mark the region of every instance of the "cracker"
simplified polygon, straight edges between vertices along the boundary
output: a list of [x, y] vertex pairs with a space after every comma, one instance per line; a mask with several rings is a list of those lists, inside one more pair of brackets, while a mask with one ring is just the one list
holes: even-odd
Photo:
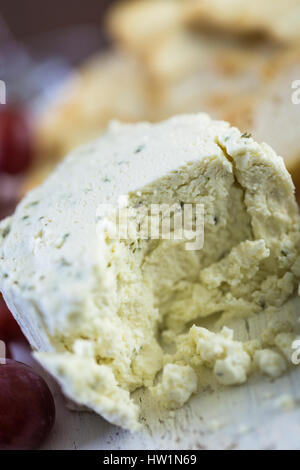
[[[279, 54], [281, 54], [281, 50], [276, 46], [269, 44], [258, 45], [249, 41], [240, 42], [234, 38], [219, 36], [209, 39], [203, 34], [193, 34], [186, 32], [182, 33], [178, 31], [172, 35], [176, 38], [169, 37], [165, 42], [161, 42], [156, 52], [153, 51], [147, 63], [148, 71], [156, 77], [156, 81], [160, 90], [158, 107], [162, 110], [161, 118], [180, 112], [196, 112], [200, 110], [211, 111], [211, 102], [215, 102], [215, 108], [223, 108], [225, 103], [230, 103], [236, 95], [241, 100], [245, 94], [255, 92], [264, 84], [266, 64]], [[176, 58], [176, 50], [187, 50], [186, 54], [179, 54]], [[179, 38], [184, 42], [184, 46], [179, 46]], [[168, 56], [168, 63], [166, 66], [166, 58]]]
[[232, 77], [258, 67], [263, 66], [267, 60], [278, 52], [279, 47], [271, 43], [262, 44], [258, 44], [254, 41], [248, 39], [242, 40], [233, 36], [231, 37], [220, 35], [208, 36], [205, 34], [192, 32], [182, 28], [178, 28], [175, 30], [169, 31], [157, 40], [152, 42], [152, 46], [144, 56], [143, 61], [148, 73], [154, 77], [157, 82], [166, 83], [173, 83], [198, 71], [213, 70], [217, 76], [220, 70], [225, 75]]
[[225, 30], [231, 33], [248, 34], [262, 34], [289, 43], [300, 40], [300, 4], [299, 0], [253, 0], [249, 1], [239, 0], [189, 0], [186, 4], [186, 20], [188, 24], [201, 27], [211, 27]]
[[180, 0], [131, 0], [133, 1], [119, 2], [110, 11], [107, 20], [107, 27], [112, 37], [120, 44], [131, 52], [138, 54], [142, 54], [151, 47], [151, 42], [167, 31], [176, 28], [183, 20], [183, 13], [184, 3]]

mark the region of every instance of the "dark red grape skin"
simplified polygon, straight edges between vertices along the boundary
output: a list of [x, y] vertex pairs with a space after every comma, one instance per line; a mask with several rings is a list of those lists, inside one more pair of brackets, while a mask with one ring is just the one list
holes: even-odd
[[22, 111], [6, 105], [0, 105], [0, 172], [2, 172], [14, 175], [15, 174], [21, 173], [29, 167], [32, 160], [33, 154], [32, 138], [26, 115]]
[[30, 367], [22, 363], [7, 359], [5, 364], [0, 364], [0, 450], [28, 450], [37, 449], [48, 436], [54, 424], [55, 418], [55, 404], [51, 393], [45, 381]]
[[6, 305], [4, 301], [0, 294], [0, 340], [10, 341], [11, 340], [26, 340], [18, 324], [11, 313]]

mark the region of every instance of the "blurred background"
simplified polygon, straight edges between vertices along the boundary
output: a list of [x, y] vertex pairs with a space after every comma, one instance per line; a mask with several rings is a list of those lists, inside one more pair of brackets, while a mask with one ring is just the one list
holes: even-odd
[[108, 47], [110, 40], [104, 30], [103, 23], [106, 10], [114, 2], [110, 0], [87, 0], [83, 6], [81, 0], [67, 0], [63, 2], [42, 3], [37, 0], [0, 0], [0, 78], [5, 84], [5, 103], [0, 104], [0, 219], [13, 211], [16, 203], [23, 194], [22, 185], [33, 166], [38, 151], [36, 147], [35, 124], [42, 110], [46, 109], [60, 86], [76, 73], [77, 66], [91, 56]]
[[[10, 69], [22, 54], [28, 54], [39, 63], [52, 59], [65, 64], [75, 66], [90, 55], [100, 50], [106, 43], [103, 22], [107, 8], [114, 2], [110, 0], [88, 0], [83, 4], [78, 0], [67, 0], [60, 2], [56, 0], [50, 3], [42, 3], [37, 0], [25, 0], [21, 2], [14, 0], [0, 0], [1, 22], [0, 34], [2, 54], [2, 59], [6, 48], [15, 46], [14, 54], [5, 65]], [[1, 74], [5, 74], [5, 70], [1, 70]]]
[[[300, 76], [300, 0], [253, 0], [249, 3], [242, 0], [84, 0], [71, 0], [44, 2], [37, 0], [0, 0], [0, 219], [12, 213], [19, 199], [43, 180], [70, 149], [102, 134], [111, 118], [131, 122], [146, 120], [155, 122], [176, 114], [206, 111], [215, 118], [228, 121], [259, 141], [267, 141], [283, 157], [298, 189], [300, 181], [300, 105], [293, 99]], [[2, 301], [0, 308], [0, 336], [13, 329], [7, 319], [8, 313]]]
[[[18, 0], [3, 0], [0, 2], [1, 14], [7, 24], [7, 26], [17, 41], [21, 41], [28, 45], [32, 45], [38, 37], [42, 37], [49, 33], [59, 32], [63, 33], [69, 28], [87, 26], [95, 29], [94, 34], [101, 38], [101, 32], [100, 25], [108, 6], [113, 3], [113, 0], [85, 0], [84, 5], [81, 0], [64, 0], [63, 2], [56, 0], [52, 2], [41, 2], [38, 0], [24, 0], [21, 2]], [[53, 48], [52, 53], [59, 52]]]

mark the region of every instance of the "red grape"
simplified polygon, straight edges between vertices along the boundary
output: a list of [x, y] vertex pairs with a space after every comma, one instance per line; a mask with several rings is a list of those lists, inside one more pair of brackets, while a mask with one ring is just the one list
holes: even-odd
[[3, 299], [0, 294], [0, 339], [7, 341], [8, 340], [12, 340], [25, 339], [25, 338], [18, 324], [9, 310], [5, 303]]
[[0, 365], [0, 450], [11, 450], [20, 449], [25, 450], [38, 448], [49, 434], [54, 424], [55, 416], [55, 407], [52, 395], [44, 379], [34, 372], [32, 368], [22, 363], [7, 359], [5, 364]]
[[7, 107], [6, 105], [0, 105], [0, 172], [11, 174], [17, 174], [26, 170], [30, 164], [32, 160], [33, 151], [31, 134], [27, 119], [24, 113], [11, 107]]

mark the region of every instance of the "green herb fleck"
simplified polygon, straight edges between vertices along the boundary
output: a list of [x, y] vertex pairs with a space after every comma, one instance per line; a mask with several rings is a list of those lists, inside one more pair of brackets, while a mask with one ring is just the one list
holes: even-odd
[[250, 138], [253, 136], [251, 135], [253, 134], [249, 133], [246, 132], [242, 134], [241, 137], [244, 138]]
[[136, 149], [134, 153], [136, 154], [141, 152], [145, 147], [145, 145], [143, 144], [141, 145], [139, 145]]
[[70, 262], [69, 262], [64, 258], [63, 257], [60, 261], [61, 266], [67, 267], [72, 265], [71, 264]]
[[34, 201], [26, 205], [26, 209], [27, 208], [38, 205], [40, 201]]
[[8, 234], [9, 234], [11, 229], [10, 226], [8, 226], [4, 228], [2, 232], [2, 237], [5, 238], [6, 238]]

